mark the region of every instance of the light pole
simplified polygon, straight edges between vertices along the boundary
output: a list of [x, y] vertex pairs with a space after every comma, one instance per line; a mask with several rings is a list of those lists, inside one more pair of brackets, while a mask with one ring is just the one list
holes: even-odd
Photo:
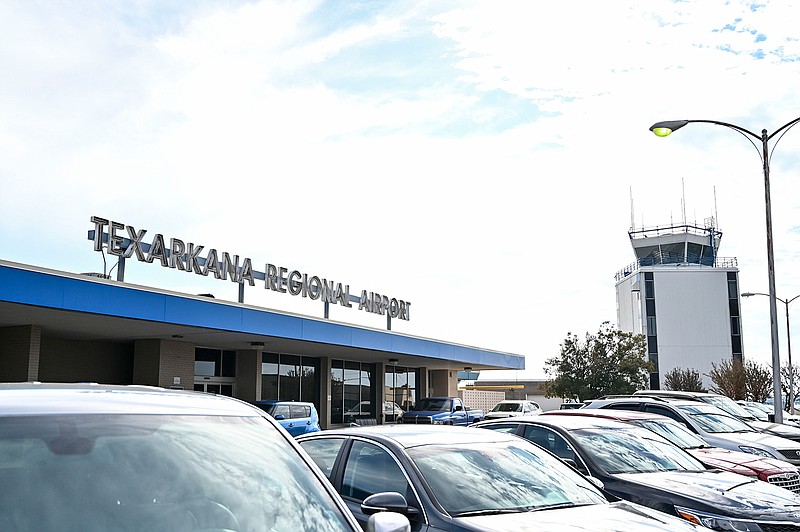
[[[792, 360], [790, 326], [789, 315], [789, 304], [800, 296], [800, 294], [787, 300], [777, 297], [775, 299], [781, 302], [785, 305], [785, 312], [787, 335], [787, 350], [789, 370], [789, 393], [788, 393], [790, 408], [790, 413], [794, 415], [795, 411], [794, 406], [794, 387], [793, 383], [794, 379], [794, 372], [792, 362]], [[741, 293], [741, 297], [749, 297], [757, 295], [770, 296], [767, 294], [758, 292], [754, 293], [751, 292]]]
[[776, 424], [783, 422], [782, 408], [780, 404], [781, 391], [780, 384], [780, 360], [778, 342], [777, 317], [777, 307], [775, 293], [775, 281], [771, 207], [769, 176], [769, 169], [771, 154], [769, 150], [769, 141], [778, 134], [782, 133], [775, 142], [776, 145], [785, 132], [800, 121], [800, 116], [780, 127], [771, 134], [765, 128], [759, 135], [739, 126], [725, 122], [710, 120], [685, 120], [656, 122], [650, 129], [659, 137], [665, 137], [684, 126], [691, 123], [707, 123], [727, 127], [743, 135], [759, 151], [758, 145], [752, 139], [761, 140], [761, 151], [759, 152], [762, 162], [765, 192], [766, 222], [767, 256], [770, 308], [771, 340], [773, 374], [774, 420]]

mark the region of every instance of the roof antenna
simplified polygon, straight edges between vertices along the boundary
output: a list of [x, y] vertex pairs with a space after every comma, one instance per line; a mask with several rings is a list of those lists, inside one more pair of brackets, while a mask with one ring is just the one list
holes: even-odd
[[630, 186], [629, 189], [630, 198], [631, 212], [631, 231], [635, 231], [634, 207], [634, 204], [632, 192], [632, 186]]
[[683, 225], [687, 225], [686, 215], [686, 211], [685, 190], [685, 185], [684, 178], [682, 178], [682, 202], [681, 200], [682, 209]]

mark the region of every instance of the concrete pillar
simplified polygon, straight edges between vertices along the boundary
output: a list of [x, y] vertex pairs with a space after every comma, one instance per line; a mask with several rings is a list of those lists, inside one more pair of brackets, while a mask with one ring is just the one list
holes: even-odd
[[41, 327], [34, 325], [17, 326], [0, 328], [0, 382], [26, 382], [39, 380], [39, 370], [41, 339]]
[[195, 348], [194, 344], [172, 340], [150, 339], [135, 340], [134, 352], [133, 383], [168, 388], [172, 386], [180, 386], [191, 391], [194, 386], [194, 374]]
[[331, 427], [331, 405], [332, 397], [331, 374], [331, 358], [327, 357], [319, 357], [319, 370], [320, 374], [319, 383], [319, 399], [320, 397], [318, 412], [320, 420], [320, 427], [324, 430]]
[[262, 350], [244, 350], [236, 352], [236, 397], [245, 401], [251, 402], [261, 400], [261, 389], [262, 381], [261, 374]]
[[457, 371], [451, 370], [431, 370], [430, 372], [431, 390], [428, 396], [439, 396], [456, 397], [458, 392], [457, 385]]

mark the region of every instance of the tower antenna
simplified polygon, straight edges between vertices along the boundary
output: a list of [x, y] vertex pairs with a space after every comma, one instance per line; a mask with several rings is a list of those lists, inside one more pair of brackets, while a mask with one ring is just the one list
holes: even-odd
[[631, 218], [631, 231], [635, 230], [634, 209], [634, 204], [632, 190], [632, 186], [630, 186], [629, 189], [630, 198]]

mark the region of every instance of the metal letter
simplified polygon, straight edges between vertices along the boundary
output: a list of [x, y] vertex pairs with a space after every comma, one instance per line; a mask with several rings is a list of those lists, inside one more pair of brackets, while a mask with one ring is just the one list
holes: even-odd
[[104, 227], [108, 225], [109, 221], [100, 217], [92, 216], [89, 220], [94, 223], [95, 229], [94, 240], [93, 238], [94, 251], [101, 251], [102, 249]]

